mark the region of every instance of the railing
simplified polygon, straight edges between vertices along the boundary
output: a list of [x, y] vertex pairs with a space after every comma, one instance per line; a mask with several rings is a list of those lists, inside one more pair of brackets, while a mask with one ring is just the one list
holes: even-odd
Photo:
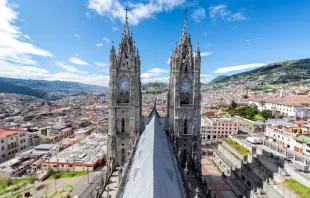
[[124, 192], [124, 187], [127, 181], [129, 175], [128, 171], [132, 170], [131, 169], [132, 163], [133, 163], [133, 159], [135, 155], [136, 150], [140, 137], [141, 136], [138, 136], [135, 142], [134, 147], [132, 150], [132, 152], [126, 166], [124, 173], [121, 174], [125, 175], [120, 179], [122, 180], [118, 182], [120, 183], [118, 190], [117, 188], [117, 194], [116, 196], [117, 198], [122, 197], [122, 196]]
[[169, 138], [167, 137], [168, 144], [171, 152], [172, 153], [173, 161], [174, 165], [175, 163], [176, 171], [178, 178], [184, 198], [189, 197], [188, 192], [190, 192], [190, 191], [186, 184], [184, 184], [185, 179], [183, 175], [180, 171], [181, 169], [182, 171], [182, 169], [176, 158], [175, 153], [171, 145], [171, 142]]

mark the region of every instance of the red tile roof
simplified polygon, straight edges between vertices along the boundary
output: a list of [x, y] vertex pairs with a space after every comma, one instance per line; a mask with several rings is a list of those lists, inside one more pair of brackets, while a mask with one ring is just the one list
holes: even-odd
[[304, 124], [308, 123], [308, 121], [302, 120], [297, 120], [292, 122], [295, 124]]
[[270, 103], [286, 105], [301, 106], [303, 106], [305, 104], [310, 104], [310, 97], [308, 96], [301, 96], [298, 95], [294, 96], [288, 96], [280, 98], [252, 98], [248, 100], [251, 101], [259, 101], [257, 102], [264, 101]]
[[10, 135], [20, 133], [25, 131], [18, 129], [3, 128], [0, 128], [0, 138], [2, 138], [6, 137]]

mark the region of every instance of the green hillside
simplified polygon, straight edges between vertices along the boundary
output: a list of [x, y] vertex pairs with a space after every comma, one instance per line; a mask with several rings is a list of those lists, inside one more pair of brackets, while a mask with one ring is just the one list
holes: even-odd
[[222, 75], [218, 76], [207, 84], [210, 85], [218, 82], [222, 82], [226, 80], [226, 79], [230, 77], [231, 76], [225, 75]]
[[164, 83], [156, 82], [152, 83], [149, 83], [145, 85], [142, 86], [142, 90], [141, 90], [143, 94], [159, 94], [163, 93], [168, 92], [168, 84]]
[[250, 71], [244, 72], [230, 76], [231, 77], [223, 78], [215, 83], [223, 82], [245, 80], [255, 80], [272, 83], [270, 84], [285, 83], [298, 82], [303, 80], [310, 79], [310, 59], [302, 59], [300, 60], [289, 60], [280, 62], [272, 63], [266, 65]]

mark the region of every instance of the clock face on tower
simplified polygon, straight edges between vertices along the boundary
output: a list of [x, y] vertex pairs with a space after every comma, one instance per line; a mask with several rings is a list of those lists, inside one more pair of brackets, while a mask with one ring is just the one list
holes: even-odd
[[181, 81], [180, 88], [181, 92], [189, 92], [191, 88], [191, 86], [189, 82], [187, 81], [183, 81], [182, 83]]
[[124, 81], [126, 80], [122, 81], [121, 80], [119, 87], [120, 85], [120, 89], [123, 91], [127, 91], [129, 87], [129, 85], [128, 81]]

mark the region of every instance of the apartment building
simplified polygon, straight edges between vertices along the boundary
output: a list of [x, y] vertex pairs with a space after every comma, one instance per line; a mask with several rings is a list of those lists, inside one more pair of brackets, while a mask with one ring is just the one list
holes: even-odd
[[201, 135], [202, 141], [206, 141], [215, 139], [220, 138], [226, 138], [230, 135], [234, 135], [238, 133], [239, 127], [239, 122], [233, 120], [229, 118], [213, 117], [202, 117], [201, 120]]
[[8, 160], [14, 157], [17, 153], [26, 149], [29, 147], [28, 138], [29, 140], [28, 133], [24, 131], [19, 129], [1, 128], [0, 129], [0, 163]]
[[299, 126], [295, 124], [291, 123], [286, 123], [288, 124], [276, 125], [271, 125], [267, 126], [265, 134], [267, 138], [271, 141], [277, 142], [283, 146], [283, 147], [288, 149], [293, 150], [296, 152], [304, 153], [304, 147], [303, 143], [299, 137], [298, 139], [299, 136], [309, 134], [305, 128], [306, 127]]

